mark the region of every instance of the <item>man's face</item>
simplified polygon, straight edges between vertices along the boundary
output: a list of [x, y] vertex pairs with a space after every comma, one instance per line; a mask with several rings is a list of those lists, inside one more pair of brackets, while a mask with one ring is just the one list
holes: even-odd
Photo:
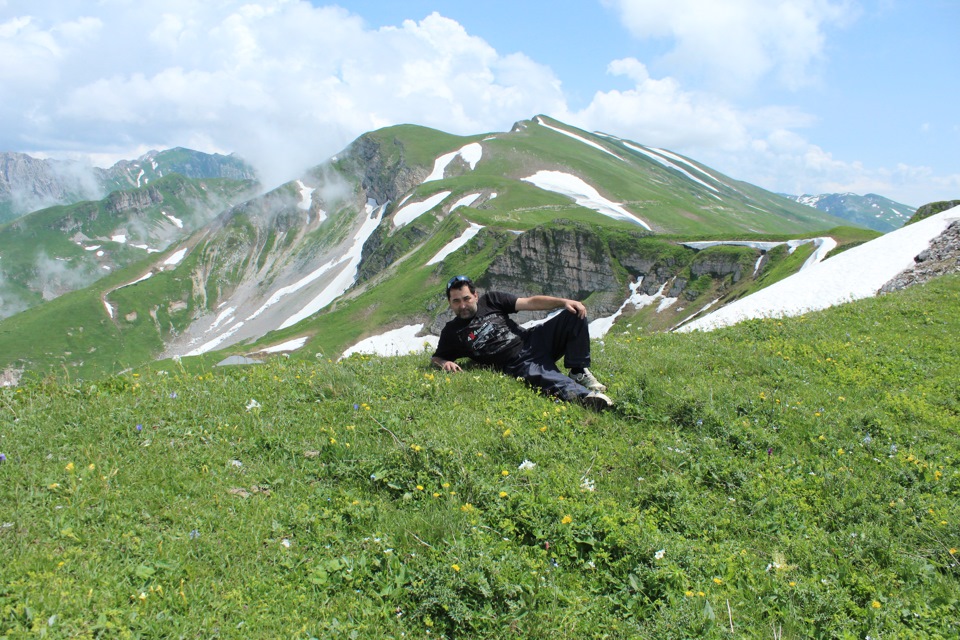
[[448, 295], [450, 307], [455, 314], [461, 319], [468, 320], [474, 317], [477, 312], [478, 295], [471, 292], [468, 285], [463, 285], [459, 288], [451, 288]]

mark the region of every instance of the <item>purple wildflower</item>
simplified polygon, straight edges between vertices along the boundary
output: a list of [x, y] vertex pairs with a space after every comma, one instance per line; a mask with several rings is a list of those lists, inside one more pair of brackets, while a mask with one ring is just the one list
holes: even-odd
[[4, 463], [8, 460], [7, 459], [5, 455], [6, 454], [0, 453], [0, 464]]
[[136, 425], [136, 430], [137, 432], [141, 432], [143, 428], [141, 423]]

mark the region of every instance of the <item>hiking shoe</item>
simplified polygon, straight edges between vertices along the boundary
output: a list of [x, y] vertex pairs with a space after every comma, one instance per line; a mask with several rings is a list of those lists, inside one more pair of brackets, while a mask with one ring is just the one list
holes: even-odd
[[613, 405], [613, 401], [603, 393], [593, 391], [588, 394], [580, 398], [580, 402], [585, 406], [598, 412], [601, 412], [612, 407]]
[[606, 392], [607, 387], [599, 382], [589, 369], [584, 369], [583, 373], [571, 374], [568, 376], [574, 381], [592, 391], [599, 392]]

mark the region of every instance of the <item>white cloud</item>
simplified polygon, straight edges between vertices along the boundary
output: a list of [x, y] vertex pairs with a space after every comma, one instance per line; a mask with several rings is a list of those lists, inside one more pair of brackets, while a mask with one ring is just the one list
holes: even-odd
[[513, 121], [539, 112], [560, 112], [565, 104], [559, 82], [551, 70], [521, 54], [501, 55], [481, 38], [469, 35], [459, 23], [436, 14], [395, 27], [371, 29], [358, 17], [338, 7], [313, 7], [309, 2], [293, 0], [231, 0], [215, 3], [163, 0], [39, 3], [11, 0], [0, 7], [0, 80], [17, 90], [0, 105], [0, 117], [8, 124], [0, 134], [0, 148], [57, 155], [80, 149], [100, 157], [126, 154], [130, 148], [207, 145], [200, 150], [239, 153], [258, 164], [268, 183], [288, 180], [305, 168], [325, 160], [363, 132], [392, 124], [412, 122], [462, 134], [508, 129]]
[[635, 36], [644, 39], [671, 39], [672, 47], [663, 60], [673, 69], [700, 74], [717, 91], [740, 91], [749, 88], [770, 74], [786, 87], [794, 89], [810, 84], [816, 78], [816, 66], [823, 59], [826, 27], [848, 23], [857, 12], [851, 0], [724, 0], [720, 2], [703, 2], [699, 0], [604, 0], [620, 13], [623, 23]]
[[[624, 23], [636, 36], [667, 43], [670, 53], [654, 67], [674, 70], [654, 78], [643, 62], [629, 57], [610, 62], [610, 75], [631, 80], [633, 88], [597, 92], [585, 109], [571, 113], [555, 72], [521, 53], [503, 54], [456, 22], [435, 13], [420, 20], [374, 30], [359, 17], [335, 6], [317, 7], [305, 0], [225, 0], [201, 3], [194, 0], [57, 0], [0, 0], [0, 85], [6, 90], [0, 105], [0, 148], [53, 157], [84, 155], [101, 165], [156, 149], [183, 146], [210, 152], [236, 152], [257, 164], [268, 185], [296, 178], [303, 169], [321, 162], [366, 131], [407, 121], [459, 134], [508, 130], [513, 121], [544, 112], [569, 123], [683, 153], [736, 177], [773, 190], [811, 192], [838, 185], [864, 186], [912, 205], [957, 194], [960, 179], [920, 167], [867, 168], [856, 162], [837, 159], [801, 135], [814, 117], [788, 105], [746, 109], [734, 102], [737, 93], [773, 78], [788, 89], [813, 81], [824, 55], [827, 30], [853, 17], [852, 0], [727, 0], [713, 4], [689, 0], [603, 0], [618, 9]], [[689, 71], [717, 81], [713, 86], [691, 80]]]

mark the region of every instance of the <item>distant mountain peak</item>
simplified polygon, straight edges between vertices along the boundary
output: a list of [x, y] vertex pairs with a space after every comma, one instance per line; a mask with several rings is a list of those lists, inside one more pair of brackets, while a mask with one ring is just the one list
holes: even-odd
[[851, 192], [812, 195], [806, 194], [799, 196], [780, 194], [801, 204], [823, 211], [861, 226], [886, 233], [902, 227], [916, 211], [914, 207], [893, 201], [880, 195], [871, 193], [862, 196]]

